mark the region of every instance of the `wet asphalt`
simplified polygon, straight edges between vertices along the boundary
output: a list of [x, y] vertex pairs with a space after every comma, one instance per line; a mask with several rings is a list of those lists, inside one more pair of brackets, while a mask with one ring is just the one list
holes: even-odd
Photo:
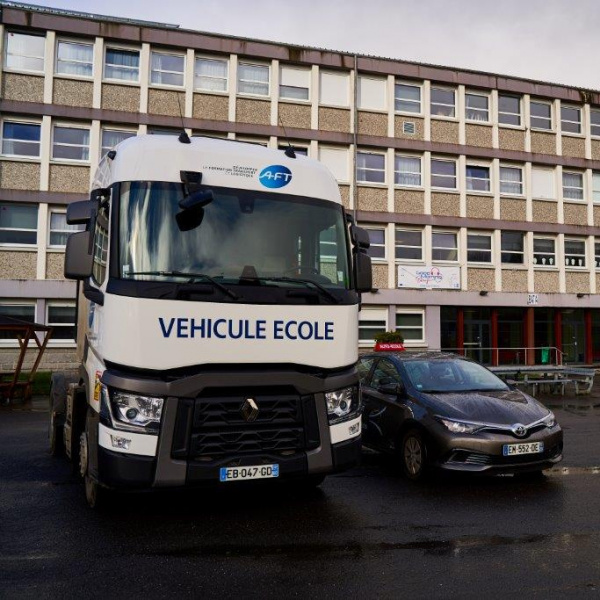
[[47, 453], [47, 412], [0, 411], [0, 598], [167, 598], [508, 598], [600, 597], [600, 408], [577, 411], [555, 411], [565, 431], [565, 460], [542, 481], [521, 481], [509, 476], [488, 478], [441, 476], [417, 485], [402, 479], [392, 461], [372, 452], [365, 453], [362, 465], [347, 473], [329, 477], [320, 489], [305, 493], [279, 486], [231, 488], [200, 492], [121, 495], [106, 512], [91, 511], [85, 504], [82, 484], [71, 475], [70, 464]]

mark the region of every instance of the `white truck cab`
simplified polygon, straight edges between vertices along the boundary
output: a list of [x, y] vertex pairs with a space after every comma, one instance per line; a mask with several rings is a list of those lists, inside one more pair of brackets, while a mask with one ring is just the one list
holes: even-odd
[[106, 489], [165, 488], [207, 484], [222, 485], [256, 479], [296, 479], [318, 484], [326, 474], [353, 466], [360, 452], [360, 398], [356, 366], [360, 292], [371, 290], [371, 264], [366, 254], [369, 238], [345, 213], [335, 179], [321, 163], [299, 155], [227, 140], [188, 137], [141, 135], [122, 142], [100, 162], [90, 200], [69, 205], [67, 221], [86, 225], [86, 231], [71, 235], [67, 244], [64, 275], [83, 282], [78, 304], [80, 380], [63, 394], [56, 383], [51, 409], [53, 448], [63, 445], [85, 479], [87, 500], [93, 507]]

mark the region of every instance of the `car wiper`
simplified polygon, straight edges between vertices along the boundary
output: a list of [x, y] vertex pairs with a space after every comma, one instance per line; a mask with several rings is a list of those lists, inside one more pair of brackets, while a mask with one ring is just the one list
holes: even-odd
[[176, 277], [186, 278], [188, 279], [187, 283], [193, 283], [197, 280], [206, 281], [210, 283], [225, 294], [235, 300], [239, 300], [240, 296], [210, 276], [203, 273], [188, 272], [176, 270], [169, 271], [140, 271], [127, 273], [128, 276], [142, 275], [153, 276]]
[[335, 303], [339, 304], [341, 300], [323, 286], [320, 284], [310, 279], [296, 278], [282, 276], [280, 277], [251, 277], [258, 281], [285, 282], [283, 283], [301, 283], [314, 286], [318, 291]]

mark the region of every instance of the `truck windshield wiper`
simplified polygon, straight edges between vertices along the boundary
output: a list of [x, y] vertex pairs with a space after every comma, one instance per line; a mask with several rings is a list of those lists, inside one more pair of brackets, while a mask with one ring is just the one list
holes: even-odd
[[140, 275], [172, 277], [179, 277], [188, 279], [187, 283], [193, 283], [197, 280], [207, 281], [228, 296], [236, 300], [239, 300], [240, 296], [210, 276], [202, 273], [189, 272], [174, 270], [170, 271], [145, 271], [131, 272], [127, 274], [129, 276]]
[[280, 277], [261, 277], [251, 278], [260, 281], [266, 281], [290, 283], [302, 283], [306, 285], [312, 285], [325, 296], [338, 305], [341, 301], [332, 293], [320, 284], [310, 279], [296, 278], [282, 276]]

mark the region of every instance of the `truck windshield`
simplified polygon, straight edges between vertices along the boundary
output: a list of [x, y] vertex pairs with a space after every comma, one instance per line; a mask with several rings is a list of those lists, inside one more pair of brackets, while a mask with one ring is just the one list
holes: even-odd
[[214, 198], [204, 209], [204, 216], [200, 225], [189, 231], [180, 231], [175, 216], [180, 210], [178, 203], [183, 197], [182, 184], [157, 182], [124, 182], [120, 187], [119, 222], [120, 278], [141, 281], [182, 282], [189, 272], [191, 281], [201, 280], [203, 275], [221, 284], [233, 285], [255, 281], [278, 286], [293, 285], [293, 280], [327, 288], [350, 289], [345, 219], [341, 206], [328, 201], [265, 192], [211, 187]]

